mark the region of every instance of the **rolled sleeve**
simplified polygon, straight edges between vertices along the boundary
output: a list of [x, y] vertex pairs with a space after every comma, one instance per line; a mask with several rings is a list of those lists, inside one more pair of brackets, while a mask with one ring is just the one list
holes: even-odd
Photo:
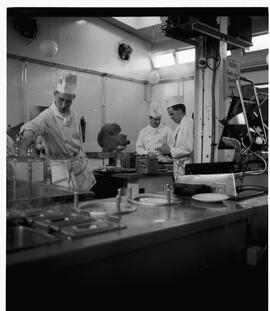
[[24, 124], [21, 128], [20, 133], [22, 133], [27, 130], [31, 130], [34, 134], [35, 138], [36, 137], [40, 135], [44, 135], [47, 131], [46, 118], [47, 112], [45, 111], [38, 116], [34, 119]]

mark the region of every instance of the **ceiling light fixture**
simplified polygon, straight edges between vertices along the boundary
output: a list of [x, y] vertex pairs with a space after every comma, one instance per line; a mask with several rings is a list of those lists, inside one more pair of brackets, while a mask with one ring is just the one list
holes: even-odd
[[[44, 39], [40, 42], [40, 46], [39, 46], [41, 54], [47, 57], [51, 57], [56, 55], [58, 51], [58, 44], [55, 40], [51, 39]], [[50, 38], [50, 22], [48, 18], [48, 38]]]
[[157, 84], [160, 80], [160, 75], [158, 71], [159, 70], [155, 70], [151, 71], [151, 72], [147, 74], [146, 78], [149, 83], [155, 85], [153, 84]]

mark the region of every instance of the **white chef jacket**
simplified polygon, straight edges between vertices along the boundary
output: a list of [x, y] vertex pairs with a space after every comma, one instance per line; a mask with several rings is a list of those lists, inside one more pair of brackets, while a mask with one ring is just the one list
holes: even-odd
[[87, 164], [88, 160], [83, 149], [81, 131], [76, 111], [71, 110], [68, 116], [65, 118], [59, 113], [54, 102], [50, 107], [42, 112], [34, 119], [23, 125], [20, 131], [21, 134], [24, 130], [31, 130], [35, 136], [42, 135], [46, 152], [46, 156], [50, 163], [51, 171], [52, 183], [56, 185], [67, 187], [74, 186], [79, 189], [88, 190], [95, 184], [95, 177]]
[[176, 182], [179, 176], [185, 174], [185, 165], [192, 163], [193, 157], [193, 120], [185, 115], [179, 124], [176, 128], [174, 132], [174, 146], [170, 148], [171, 154], [174, 161], [174, 176]]
[[169, 146], [173, 146], [174, 142], [173, 133], [170, 127], [166, 125], [162, 124], [158, 125], [160, 126], [156, 128], [151, 127], [148, 123], [148, 125], [140, 131], [136, 144], [136, 153], [140, 155], [145, 155], [149, 152], [152, 152], [156, 154], [158, 161], [166, 161], [166, 157], [165, 157], [158, 151], [154, 149], [160, 147], [165, 143], [169, 145]]

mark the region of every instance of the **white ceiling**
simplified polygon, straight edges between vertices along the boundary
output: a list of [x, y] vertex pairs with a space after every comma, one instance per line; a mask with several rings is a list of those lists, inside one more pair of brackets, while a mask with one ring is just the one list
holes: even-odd
[[74, 8], [66, 7], [61, 8], [57, 7], [37, 7], [33, 8], [29, 7], [17, 7], [12, 8], [8, 8], [7, 12], [8, 16], [19, 17], [25, 16], [32, 17], [36, 17], [41, 16], [46, 17], [61, 16], [92, 17], [94, 16], [103, 19], [117, 27], [121, 28], [146, 41], [153, 45], [153, 49], [158, 50], [162, 50], [169, 46], [174, 49], [191, 45], [180, 41], [167, 37], [160, 27], [165, 24], [166, 16], [180, 17], [187, 18], [191, 16], [195, 16], [203, 18], [207, 21], [218, 16], [233, 16], [237, 18], [248, 17], [252, 17], [252, 34], [255, 35], [262, 33], [268, 32], [268, 11], [267, 7], [220, 7], [216, 8], [206, 7], [187, 7], [153, 8], [149, 7], [145, 8], [107, 8], [75, 7]]

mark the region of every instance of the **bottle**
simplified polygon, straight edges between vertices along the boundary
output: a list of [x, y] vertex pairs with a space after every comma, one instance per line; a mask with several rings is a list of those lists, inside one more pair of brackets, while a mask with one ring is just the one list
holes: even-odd
[[82, 137], [84, 143], [85, 141], [85, 136], [86, 122], [84, 116], [82, 116], [80, 120], [80, 122], [82, 133]]
[[20, 145], [21, 141], [20, 140], [20, 136], [18, 135], [17, 134], [15, 139], [14, 146], [14, 155], [17, 157], [21, 156], [20, 155]]

